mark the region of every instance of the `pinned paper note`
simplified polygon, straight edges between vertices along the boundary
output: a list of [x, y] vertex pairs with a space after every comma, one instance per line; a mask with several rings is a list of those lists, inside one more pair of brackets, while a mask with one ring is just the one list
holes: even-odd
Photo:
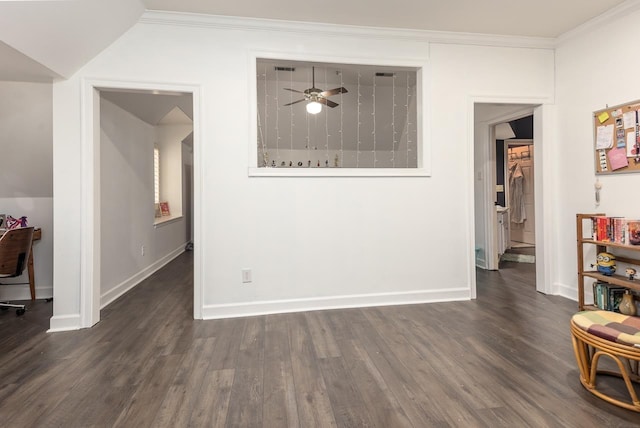
[[613, 147], [614, 125], [607, 125], [605, 126], [598, 126], [596, 134], [596, 149], [607, 149]]
[[598, 115], [598, 119], [601, 124], [602, 124], [608, 120], [610, 116], [609, 115], [607, 111], [603, 112]]
[[611, 170], [615, 170], [623, 168], [628, 166], [628, 160], [626, 154], [626, 150], [618, 148], [614, 148], [607, 153], [608, 158], [610, 166], [611, 166]]
[[635, 155], [634, 146], [636, 142], [635, 138], [635, 134], [633, 132], [629, 132], [626, 136], [626, 149], [627, 157], [634, 157]]
[[634, 110], [635, 111], [630, 111], [623, 114], [623, 118], [624, 126], [625, 129], [635, 128], [636, 122], [636, 111]]

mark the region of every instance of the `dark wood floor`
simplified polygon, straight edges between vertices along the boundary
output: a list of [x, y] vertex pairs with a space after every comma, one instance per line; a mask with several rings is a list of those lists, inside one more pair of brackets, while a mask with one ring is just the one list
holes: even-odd
[[100, 324], [83, 331], [45, 334], [52, 304], [37, 301], [22, 318], [9, 311], [0, 315], [0, 425], [26, 427], [182, 427], [189, 426], [268, 427], [498, 427], [630, 427], [640, 425], [640, 415], [614, 407], [586, 392], [579, 383], [567, 323], [577, 304], [563, 298], [537, 294], [533, 286], [533, 264], [502, 263], [500, 272], [478, 271], [478, 299], [474, 301], [312, 312], [210, 321], [192, 321], [192, 259], [188, 252], [104, 310]]

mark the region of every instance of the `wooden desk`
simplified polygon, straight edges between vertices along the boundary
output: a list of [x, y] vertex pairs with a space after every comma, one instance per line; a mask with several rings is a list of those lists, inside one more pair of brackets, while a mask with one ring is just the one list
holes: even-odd
[[32, 301], [36, 299], [35, 288], [34, 264], [33, 257], [33, 241], [41, 240], [41, 228], [35, 228], [33, 234], [32, 243], [28, 260], [28, 267], [27, 265], [29, 279], [30, 291]]

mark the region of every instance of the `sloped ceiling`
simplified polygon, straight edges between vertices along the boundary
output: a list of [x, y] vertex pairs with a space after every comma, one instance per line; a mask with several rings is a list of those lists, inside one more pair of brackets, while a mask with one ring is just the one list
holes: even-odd
[[[146, 8], [140, 0], [57, 0], [55, 1], [8, 1], [0, 2], [0, 49], [0, 80], [44, 81], [69, 77], [119, 37], [138, 21]], [[17, 52], [27, 57], [18, 59]]]
[[174, 120], [170, 123], [188, 123], [186, 122], [175, 122], [181, 116], [174, 116], [166, 117], [174, 108], [178, 108], [187, 120], [193, 121], [193, 103], [191, 94], [172, 93], [157, 94], [141, 91], [132, 91], [104, 90], [100, 92], [102, 97], [127, 111], [147, 123], [155, 126], [161, 123], [168, 123], [170, 122], [162, 122], [163, 118], [167, 121]]

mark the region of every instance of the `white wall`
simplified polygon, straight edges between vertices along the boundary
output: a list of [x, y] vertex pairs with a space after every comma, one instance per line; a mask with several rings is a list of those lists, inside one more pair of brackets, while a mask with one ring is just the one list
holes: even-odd
[[[470, 298], [474, 271], [470, 248], [473, 244], [473, 123], [470, 96], [485, 95], [550, 97], [553, 93], [554, 51], [530, 48], [505, 48], [426, 43], [426, 39], [375, 35], [336, 36], [335, 29], [325, 35], [320, 31], [294, 33], [256, 29], [249, 31], [201, 26], [141, 24], [134, 27], [69, 81], [54, 85], [54, 107], [56, 111], [54, 137], [56, 194], [65, 192], [66, 197], [55, 201], [55, 211], [73, 210], [77, 220], [82, 206], [80, 188], [75, 183], [82, 170], [78, 156], [63, 157], [64, 153], [82, 148], [79, 93], [84, 77], [108, 80], [200, 84], [202, 122], [196, 124], [201, 140], [195, 154], [202, 163], [201, 204], [202, 226], [194, 238], [202, 254], [203, 314], [204, 318], [326, 307], [464, 299]], [[251, 125], [256, 118], [249, 116], [249, 85], [254, 83], [255, 70], [250, 69], [249, 52], [254, 50], [276, 52], [307, 52], [309, 57], [372, 58], [412, 60], [430, 58], [430, 112], [425, 118], [432, 144], [433, 177], [330, 177], [300, 178], [248, 177]], [[80, 280], [69, 276], [80, 268], [80, 239], [70, 241], [67, 258], [56, 258], [56, 302], [53, 326], [77, 318]], [[253, 269], [253, 283], [241, 284], [242, 268]], [[66, 229], [56, 222], [56, 232], [63, 236]]]
[[594, 158], [593, 125], [592, 113], [597, 110], [635, 100], [640, 99], [640, 81], [636, 76], [640, 61], [637, 55], [624, 53], [619, 65], [615, 59], [596, 60], [596, 46], [601, 46], [605, 39], [607, 43], [625, 45], [640, 39], [640, 12], [632, 12], [616, 20], [603, 23], [564, 40], [557, 49], [557, 64], [558, 138], [562, 143], [557, 147], [558, 171], [558, 194], [556, 215], [557, 229], [555, 246], [558, 250], [558, 272], [554, 284], [558, 292], [568, 297], [576, 299], [577, 281], [576, 237], [575, 214], [581, 213], [603, 212], [611, 216], [640, 217], [640, 199], [635, 196], [639, 178], [638, 174], [622, 174], [599, 176], [602, 185], [600, 206], [596, 208], [594, 194], [595, 173]]
[[[46, 83], [0, 82], [0, 194], [0, 213], [12, 215], [16, 217], [27, 216], [29, 224], [42, 229], [42, 240], [34, 243], [34, 270], [37, 298], [51, 297], [53, 280], [53, 246], [52, 149], [52, 85]], [[0, 299], [30, 299], [29, 285], [16, 285], [14, 286], [0, 286]], [[28, 276], [25, 272], [21, 277], [3, 282], [28, 282]]]
[[[102, 99], [100, 107], [101, 136], [100, 141], [101, 181], [101, 307], [105, 306], [177, 255], [181, 253], [187, 240], [186, 221], [182, 218], [154, 228], [153, 149], [158, 130], [110, 102]], [[181, 144], [179, 138], [175, 144], [177, 154], [168, 150], [163, 154], [167, 163], [177, 161], [178, 183], [182, 187], [182, 167]], [[162, 126], [161, 135], [177, 133], [169, 129], [179, 125]], [[181, 206], [176, 208], [181, 211]]]

